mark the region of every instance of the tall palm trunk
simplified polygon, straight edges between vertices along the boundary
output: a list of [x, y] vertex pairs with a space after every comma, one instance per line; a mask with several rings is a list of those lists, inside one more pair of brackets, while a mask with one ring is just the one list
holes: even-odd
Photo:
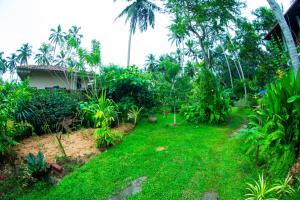
[[232, 89], [234, 88], [233, 83], [232, 75], [231, 70], [227, 56], [225, 52], [225, 48], [224, 50], [223, 45], [222, 47], [223, 53], [225, 58], [228, 70], [230, 78], [230, 81]]
[[132, 34], [133, 34], [132, 30], [130, 30], [128, 44], [128, 49], [127, 62], [127, 66], [131, 65], [130, 64], [130, 60], [131, 48], [131, 44]]
[[238, 65], [240, 69], [242, 78], [243, 80], [244, 94], [245, 101], [246, 103], [248, 99], [247, 96], [248, 96], [247, 93], [247, 85], [246, 85], [244, 73], [239, 59], [237, 58]]
[[57, 44], [57, 42], [55, 42], [55, 44], [53, 54], [53, 59], [55, 59], [55, 55]]
[[267, 0], [280, 26], [287, 45], [288, 51], [290, 56], [294, 71], [294, 75], [296, 76], [298, 72], [299, 66], [299, 58], [297, 53], [297, 49], [295, 43], [293, 39], [292, 34], [281, 10], [280, 7], [276, 1], [277, 0]]
[[[238, 64], [237, 66], [236, 64], [237, 69], [239, 68], [238, 72], [240, 73], [239, 75], [241, 79], [243, 81], [244, 93], [244, 98], [246, 103], [248, 99], [247, 96], [247, 86], [245, 80], [245, 78], [242, 66], [241, 65], [239, 57], [237, 52], [234, 50], [233, 52], [233, 56], [236, 60]], [[235, 49], [235, 47], [234, 43], [233, 43], [227, 27], [226, 31], [230, 42], [231, 44], [234, 48]]]

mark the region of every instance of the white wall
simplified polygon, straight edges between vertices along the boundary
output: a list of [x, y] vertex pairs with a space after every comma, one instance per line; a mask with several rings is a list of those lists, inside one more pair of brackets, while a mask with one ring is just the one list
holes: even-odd
[[48, 87], [60, 86], [58, 87], [60, 88], [65, 88], [68, 90], [72, 90], [76, 89], [76, 78], [67, 78], [63, 73], [55, 72], [36, 71], [29, 73], [29, 85], [30, 87], [34, 87], [38, 89], [44, 89]]

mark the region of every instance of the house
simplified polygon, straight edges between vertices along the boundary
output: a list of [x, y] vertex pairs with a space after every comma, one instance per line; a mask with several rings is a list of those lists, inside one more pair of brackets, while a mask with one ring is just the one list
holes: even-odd
[[[287, 22], [290, 27], [294, 40], [297, 45], [300, 45], [300, 0], [294, 0], [292, 4], [289, 9], [288, 9], [284, 15]], [[272, 28], [272, 29], [265, 37], [266, 40], [271, 40], [269, 39], [273, 38], [278, 41], [279, 40], [284, 41], [283, 39], [283, 35], [280, 27], [278, 23]]]
[[69, 72], [66, 67], [56, 66], [52, 66], [30, 65], [23, 66], [17, 66], [17, 73], [21, 80], [29, 79], [29, 85], [31, 88], [44, 89], [57, 89], [76, 90], [80, 90], [88, 88], [89, 84], [92, 80], [92, 73], [84, 74], [77, 72]]

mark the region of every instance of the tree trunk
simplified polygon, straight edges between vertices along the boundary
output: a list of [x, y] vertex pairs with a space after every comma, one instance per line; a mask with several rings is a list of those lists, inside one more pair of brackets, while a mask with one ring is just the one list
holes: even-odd
[[[245, 102], [247, 102], [248, 98], [247, 97], [247, 87], [245, 81], [245, 79], [242, 67], [240, 62], [239, 57], [236, 51], [235, 51], [234, 49], [233, 54], [234, 59], [236, 59], [238, 63], [238, 66], [235, 64], [237, 68], [239, 75], [242, 81], [243, 81], [244, 93]], [[227, 30], [227, 34], [229, 38], [231, 44], [234, 48], [235, 49], [235, 46], [231, 39], [228, 29]]]
[[243, 82], [244, 92], [245, 97], [244, 95], [245, 101], [246, 103], [248, 99], [247, 96], [247, 88], [244, 75], [242, 67], [240, 62], [238, 58], [237, 57], [238, 66], [239, 66]]
[[57, 44], [57, 43], [56, 41], [54, 48], [53, 55], [53, 59], [55, 59], [55, 55]]
[[185, 72], [184, 59], [185, 59], [184, 54], [184, 41], [182, 41], [182, 53], [181, 66], [183, 71], [183, 75]]
[[177, 123], [176, 120], [176, 107], [174, 105], [174, 109], [173, 122], [174, 127]]
[[132, 31], [130, 29], [128, 44], [128, 53], [127, 57], [128, 55], [127, 60], [127, 66], [131, 65], [130, 64], [130, 61], [131, 47]]
[[290, 56], [294, 71], [295, 78], [298, 72], [299, 66], [299, 58], [297, 53], [297, 49], [290, 29], [283, 15], [280, 7], [276, 1], [277, 0], [267, 0], [280, 26], [287, 45], [288, 51]]
[[189, 26], [189, 29], [195, 34], [199, 41], [200, 47], [203, 53], [205, 64], [205, 65], [207, 68], [208, 70], [210, 67], [210, 62], [209, 58], [206, 53], [204, 43], [203, 45], [203, 40], [202, 38], [196, 30], [191, 26]]
[[227, 56], [223, 47], [222, 48], [223, 52], [227, 65], [229, 73], [232, 90], [234, 87], [233, 86], [233, 82], [231, 70]]

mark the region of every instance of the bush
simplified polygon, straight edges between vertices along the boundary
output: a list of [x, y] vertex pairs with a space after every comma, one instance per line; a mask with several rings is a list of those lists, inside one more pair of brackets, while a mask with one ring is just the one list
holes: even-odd
[[143, 107], [146, 111], [150, 109], [157, 105], [157, 101], [156, 98], [157, 94], [150, 74], [140, 72], [137, 67], [133, 66], [125, 68], [121, 68], [117, 66], [109, 66], [104, 69], [101, 76], [103, 80], [103, 85], [107, 90], [107, 96], [111, 99], [118, 105], [120, 113], [123, 119], [126, 120], [128, 111], [134, 104], [139, 107]]
[[27, 163], [29, 171], [32, 177], [33, 177], [39, 180], [43, 180], [49, 182], [49, 178], [50, 179], [47, 167], [47, 162], [46, 164], [45, 158], [42, 152], [38, 152], [37, 156], [36, 156], [31, 153], [28, 154], [26, 158]]
[[88, 127], [92, 127], [103, 128], [110, 127], [112, 123], [113, 122], [117, 119], [117, 115], [118, 113], [116, 104], [110, 99], [106, 98], [106, 93], [107, 92], [103, 91], [100, 97], [91, 97], [89, 102], [81, 102], [80, 105], [80, 113], [82, 124], [83, 124]]
[[96, 147], [98, 148], [102, 148], [102, 147], [106, 148], [115, 145], [121, 141], [123, 137], [123, 134], [120, 132], [116, 132], [112, 133], [110, 129], [106, 128], [98, 128], [94, 133], [94, 135], [93, 135], [96, 141]]
[[282, 176], [286, 174], [289, 169], [300, 155], [300, 150], [299, 146], [300, 140], [300, 132], [299, 128], [300, 124], [300, 72], [295, 79], [292, 69], [288, 74], [286, 74], [273, 83], [267, 86], [266, 94], [263, 98], [262, 104], [255, 114], [250, 117], [250, 121], [248, 125], [248, 130], [244, 130], [242, 136], [245, 137], [249, 155], [255, 155], [257, 163], [266, 167], [272, 175]]
[[229, 97], [225, 92], [221, 90], [215, 76], [207, 69], [202, 69], [198, 76], [193, 83], [193, 87], [191, 96], [188, 103], [184, 105], [182, 105], [181, 110], [181, 114], [189, 121], [196, 123], [217, 123], [224, 122], [229, 114], [230, 106], [230, 101]]
[[[66, 118], [75, 118], [77, 114], [78, 109], [79, 95], [76, 93], [70, 93], [63, 91], [37, 90], [33, 92], [32, 100], [28, 101], [18, 108], [15, 113], [16, 119], [20, 121], [25, 121], [31, 124], [34, 128], [37, 133], [43, 133], [56, 132], [59, 122]], [[25, 114], [21, 117], [17, 117], [17, 113], [21, 112]]]
[[[19, 106], [22, 102], [30, 100], [31, 94], [28, 88], [28, 83], [26, 82], [20, 83], [16, 83], [6, 83], [0, 84], [0, 160], [3, 160], [7, 156], [12, 156], [12, 148], [15, 143], [16, 145], [15, 139], [20, 138], [18, 137], [23, 137], [24, 134], [28, 134], [25, 128], [20, 126], [22, 125], [20, 123], [17, 127], [14, 118], [14, 114]], [[24, 128], [24, 132], [23, 129]]]

